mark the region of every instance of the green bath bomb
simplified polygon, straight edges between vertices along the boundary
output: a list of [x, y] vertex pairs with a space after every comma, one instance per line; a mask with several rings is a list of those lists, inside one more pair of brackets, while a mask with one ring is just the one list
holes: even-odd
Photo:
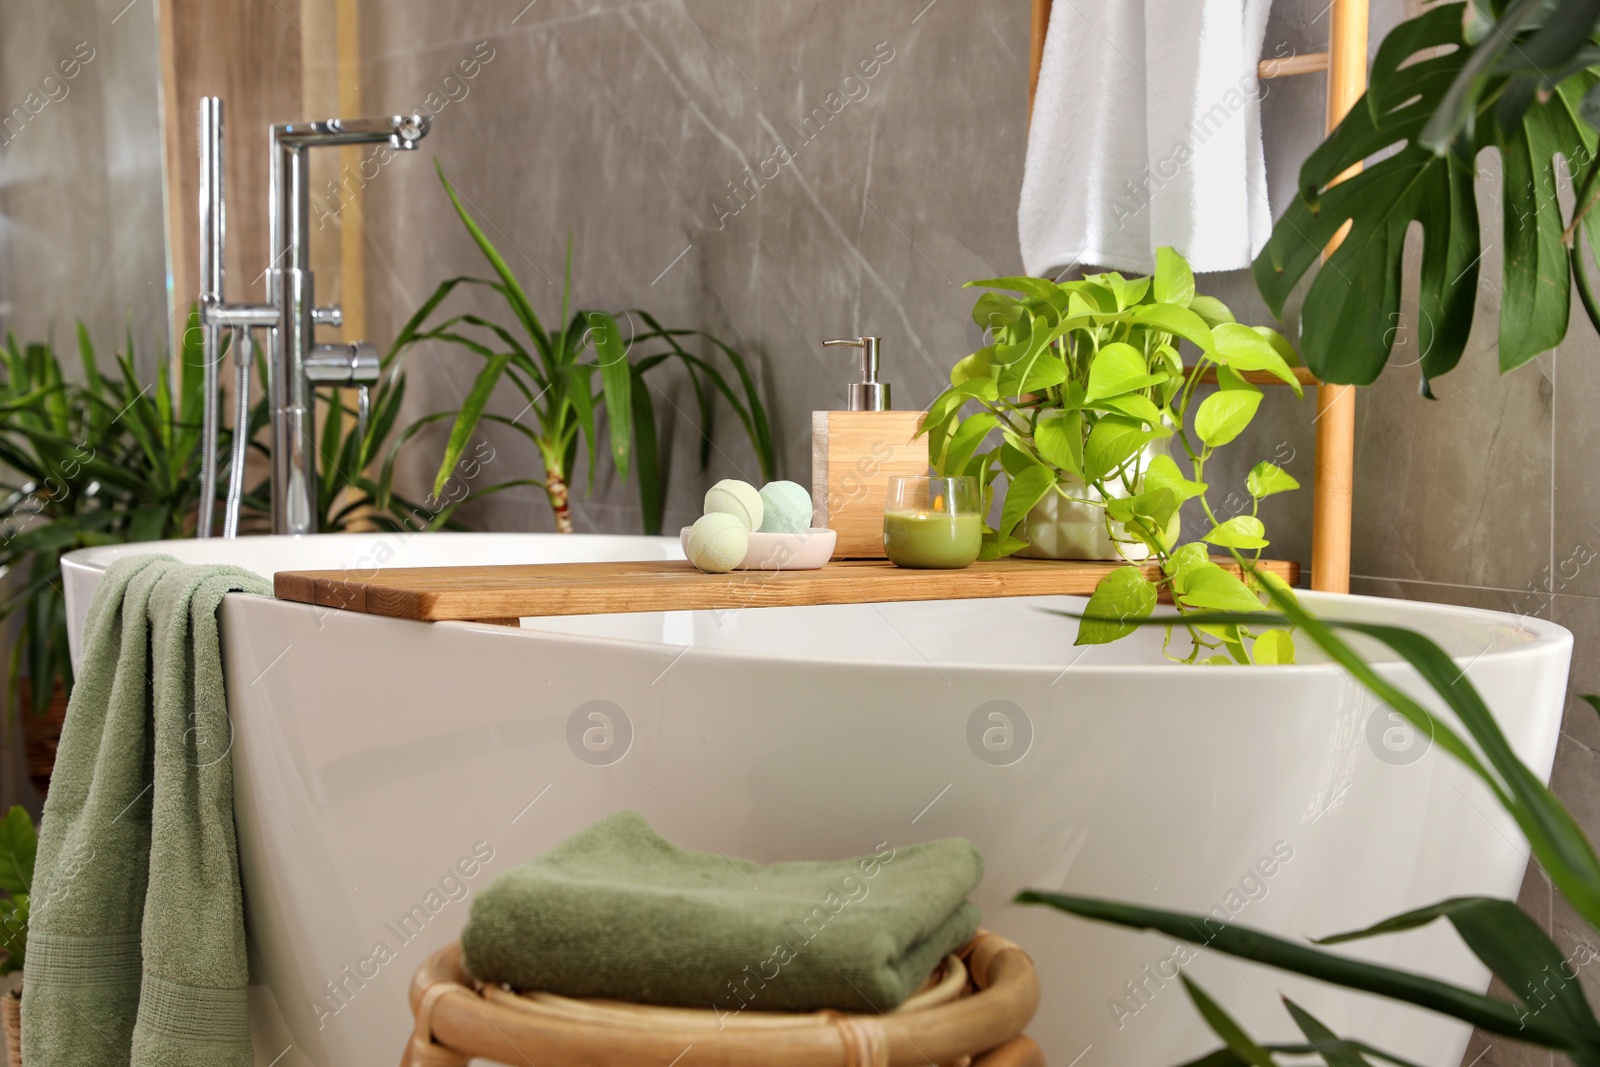
[[759, 494], [764, 506], [760, 532], [775, 533], [803, 533], [809, 530], [813, 516], [813, 504], [809, 492], [798, 484], [791, 481], [781, 480], [768, 483], [760, 489]]
[[714, 573], [726, 573], [737, 567], [743, 560], [748, 549], [749, 531], [739, 516], [722, 512], [711, 512], [698, 519], [691, 528], [687, 540], [686, 553], [690, 562], [703, 571]]
[[764, 508], [762, 498], [756, 489], [747, 482], [734, 479], [724, 479], [712, 486], [705, 495], [704, 508], [705, 514], [723, 513], [735, 516], [743, 523], [746, 532], [754, 532], [762, 526]]

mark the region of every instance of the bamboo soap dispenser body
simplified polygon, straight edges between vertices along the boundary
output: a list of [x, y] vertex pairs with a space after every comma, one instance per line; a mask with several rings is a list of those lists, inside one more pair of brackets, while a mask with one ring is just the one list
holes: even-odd
[[926, 442], [916, 439], [923, 412], [890, 410], [890, 385], [878, 380], [880, 337], [827, 340], [823, 346], [848, 346], [860, 349], [861, 380], [849, 384], [846, 410], [813, 411], [813, 498], [817, 525], [834, 530], [838, 536], [833, 559], [884, 558], [883, 521], [889, 477], [925, 475], [928, 469]]

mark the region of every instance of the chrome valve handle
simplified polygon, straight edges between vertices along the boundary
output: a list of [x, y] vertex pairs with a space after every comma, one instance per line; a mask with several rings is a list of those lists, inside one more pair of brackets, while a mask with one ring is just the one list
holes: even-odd
[[381, 358], [375, 346], [369, 342], [360, 341], [347, 344], [316, 344], [305, 362], [306, 375], [314, 386], [354, 387], [358, 389], [357, 419], [359, 439], [365, 439], [370, 413], [370, 388], [381, 376]]

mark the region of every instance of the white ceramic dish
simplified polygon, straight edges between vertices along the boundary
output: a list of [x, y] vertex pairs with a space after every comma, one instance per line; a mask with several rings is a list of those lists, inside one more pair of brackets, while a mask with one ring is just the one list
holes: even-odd
[[[736, 569], [745, 570], [811, 570], [821, 568], [831, 557], [837, 541], [836, 531], [824, 528], [812, 528], [804, 533], [795, 534], [758, 532], [750, 534], [748, 548], [744, 559]], [[680, 545], [687, 556], [688, 537], [692, 527], [683, 527], [680, 532]]]

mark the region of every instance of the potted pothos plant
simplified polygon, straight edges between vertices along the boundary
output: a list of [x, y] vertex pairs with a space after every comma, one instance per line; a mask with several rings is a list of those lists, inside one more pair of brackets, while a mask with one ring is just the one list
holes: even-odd
[[[1256, 414], [1263, 394], [1246, 376], [1268, 374], [1300, 393], [1293, 349], [1274, 329], [1239, 324], [1221, 301], [1196, 293], [1192, 269], [1174, 250], [1161, 248], [1154, 276], [1129, 279], [1112, 272], [1060, 283], [1026, 276], [968, 283], [989, 290], [978, 298], [972, 315], [992, 342], [955, 364], [950, 386], [931, 404], [923, 422], [931, 465], [945, 476], [974, 475], [990, 500], [1005, 475], [998, 525], [985, 528], [982, 556], [989, 560], [1027, 549], [1040, 522], [1060, 521], [1063, 506], [1094, 515], [1121, 559], [1158, 562], [1156, 578], [1131, 563], [1103, 578], [1092, 597], [1076, 643], [1105, 643], [1128, 635], [1165, 595], [1183, 612], [1261, 610], [1266, 584], [1283, 582], [1259, 570], [1238, 575], [1209, 559], [1212, 550], [1237, 551], [1257, 560], [1268, 543], [1258, 512], [1261, 499], [1299, 486], [1292, 476], [1268, 460], [1257, 464], [1246, 479], [1252, 506], [1247, 514], [1221, 516], [1208, 500], [1207, 465], [1214, 453], [1237, 438]], [[1292, 663], [1294, 642], [1289, 628], [1185, 623], [1191, 642], [1186, 652], [1167, 644], [1168, 656], [1188, 662]], [[1203, 516], [1207, 530], [1199, 541], [1182, 542], [1182, 515], [1186, 505]], [[1198, 400], [1197, 388], [1212, 371], [1220, 388]], [[1192, 344], [1199, 357], [1186, 368], [1179, 343]]]

